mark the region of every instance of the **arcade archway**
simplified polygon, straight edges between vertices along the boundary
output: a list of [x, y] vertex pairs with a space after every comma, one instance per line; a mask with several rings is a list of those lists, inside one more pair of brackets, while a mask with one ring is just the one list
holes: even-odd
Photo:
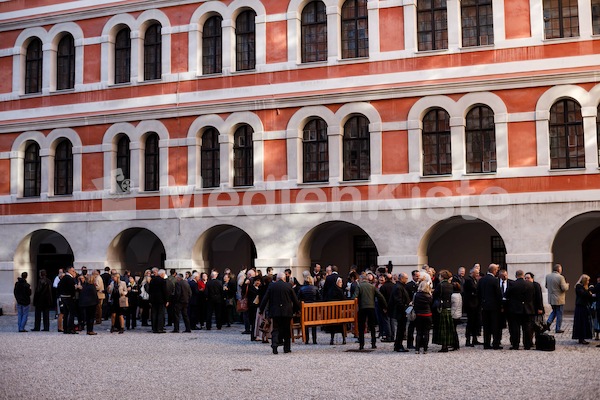
[[432, 266], [437, 270], [447, 269], [455, 273], [460, 266], [468, 268], [477, 263], [481, 265], [484, 272], [490, 263], [500, 264], [501, 268], [506, 268], [506, 248], [503, 239], [496, 229], [486, 222], [477, 218], [457, 216], [439, 222], [432, 226], [423, 237], [419, 251], [420, 259]]
[[555, 236], [552, 247], [553, 263], [560, 263], [563, 267], [563, 274], [567, 282], [571, 283], [571, 290], [567, 291], [566, 309], [574, 309], [575, 295], [574, 286], [581, 274], [585, 273], [591, 277], [594, 283], [597, 275], [600, 274], [600, 211], [581, 214], [572, 218], [561, 227]]
[[311, 271], [315, 264], [321, 264], [323, 268], [330, 264], [337, 265], [342, 276], [346, 276], [349, 272], [351, 266], [355, 265], [358, 271], [362, 271], [368, 268], [377, 268], [377, 259], [379, 254], [376, 245], [368, 234], [359, 226], [343, 221], [331, 221], [316, 226], [307, 233], [300, 244], [299, 253], [299, 260], [302, 265], [310, 265]]
[[166, 256], [164, 245], [157, 235], [145, 228], [130, 228], [119, 233], [110, 243], [107, 254], [107, 265], [111, 268], [121, 271], [126, 270], [143, 273], [145, 269], [155, 267], [164, 268]]
[[221, 271], [230, 267], [232, 271], [238, 271], [246, 267], [250, 268], [254, 266], [257, 255], [255, 244], [248, 234], [243, 230], [237, 227], [230, 225], [219, 225], [210, 228], [201, 235], [195, 243], [192, 253], [193, 260], [198, 270], [207, 272], [214, 268]]
[[19, 274], [24, 271], [28, 272], [30, 276], [29, 282], [34, 284], [37, 280], [38, 272], [43, 269], [47, 271], [47, 275], [51, 280], [58, 274], [58, 270], [66, 267], [73, 266], [74, 259], [74, 255], [71, 247], [67, 240], [59, 233], [55, 231], [46, 229], [41, 229], [28, 234], [19, 244], [15, 252], [14, 261], [14, 269]]

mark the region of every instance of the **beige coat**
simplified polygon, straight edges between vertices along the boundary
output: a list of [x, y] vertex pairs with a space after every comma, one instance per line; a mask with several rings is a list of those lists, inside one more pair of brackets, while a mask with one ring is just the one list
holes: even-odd
[[98, 299], [100, 300], [105, 299], [104, 286], [103, 280], [99, 274], [96, 278], [95, 282], [97, 293]]
[[564, 276], [555, 271], [550, 274], [546, 275], [546, 282], [545, 286], [548, 291], [548, 301], [550, 305], [564, 305], [565, 303], [566, 293], [569, 288], [569, 284], [565, 280]]
[[[120, 295], [120, 297], [122, 297], [126, 296], [128, 292], [126, 283], [122, 281], [119, 281], [118, 288]], [[108, 293], [112, 293], [114, 285], [114, 281], [111, 281], [111, 282], [108, 289]]]

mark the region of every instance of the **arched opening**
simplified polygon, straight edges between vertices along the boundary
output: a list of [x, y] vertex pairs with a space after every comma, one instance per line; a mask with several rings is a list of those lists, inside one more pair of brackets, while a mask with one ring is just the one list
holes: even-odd
[[574, 286], [581, 274], [587, 274], [592, 278], [592, 282], [595, 283], [596, 277], [600, 272], [600, 212], [589, 212], [572, 218], [561, 227], [555, 237], [552, 248], [553, 259], [553, 263], [560, 263], [563, 267], [563, 274], [567, 282], [571, 283], [571, 288], [567, 293], [565, 309], [570, 310], [574, 309], [575, 297]]
[[29, 275], [29, 281], [35, 288], [39, 271], [43, 269], [47, 271], [47, 275], [51, 280], [58, 274], [58, 270], [66, 267], [73, 266], [74, 259], [74, 255], [70, 245], [66, 239], [59, 233], [53, 230], [41, 229], [28, 234], [18, 245], [14, 257], [14, 268], [17, 274], [27, 271]]
[[147, 229], [143, 228], [130, 228], [119, 233], [110, 243], [107, 254], [107, 264], [111, 269], [113, 268], [121, 271], [126, 270], [143, 273], [145, 269], [155, 267], [164, 268], [166, 257], [166, 252], [163, 243], [154, 233]]
[[254, 266], [257, 255], [255, 244], [248, 234], [240, 228], [230, 225], [218, 225], [208, 229], [202, 234], [195, 243], [192, 254], [193, 261], [199, 271], [208, 271], [215, 268], [221, 271], [227, 268], [231, 268], [233, 272], [246, 267], [250, 268]]
[[369, 235], [359, 226], [343, 221], [331, 221], [319, 225], [310, 230], [305, 236], [300, 245], [298, 261], [302, 265], [310, 265], [311, 271], [315, 264], [321, 264], [323, 269], [330, 264], [337, 265], [339, 273], [344, 277], [348, 274], [351, 266], [355, 265], [358, 271], [362, 271], [368, 268], [376, 268], [379, 253], [375, 244]]
[[460, 266], [468, 268], [477, 262], [482, 266], [484, 272], [490, 263], [500, 264], [501, 268], [506, 268], [506, 248], [503, 239], [496, 229], [486, 222], [476, 218], [465, 216], [455, 216], [439, 222], [432, 226], [423, 237], [419, 251], [419, 255], [422, 262], [432, 266], [438, 271], [443, 268], [455, 273]]

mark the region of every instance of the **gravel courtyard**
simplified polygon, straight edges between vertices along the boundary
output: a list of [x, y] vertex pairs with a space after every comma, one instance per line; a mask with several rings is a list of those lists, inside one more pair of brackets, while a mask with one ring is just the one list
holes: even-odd
[[[371, 352], [348, 351], [359, 347], [351, 337], [347, 345], [330, 346], [328, 334], [320, 333], [319, 345], [292, 344], [292, 354], [272, 355], [269, 346], [258, 342], [250, 343], [248, 335], [241, 335], [241, 324], [217, 330], [175, 334], [151, 334], [146, 327], [119, 334], [108, 332], [108, 321], [97, 327], [98, 336], [66, 335], [56, 332], [56, 321], [51, 320], [51, 332], [16, 333], [16, 316], [1, 316], [0, 321], [0, 399], [248, 399], [442, 399], [597, 399], [597, 389], [600, 376], [600, 351], [595, 340], [588, 346], [577, 345], [570, 337], [572, 320], [566, 320], [566, 332], [557, 336], [557, 351], [507, 351], [508, 333], [504, 332], [503, 344], [506, 350], [496, 351], [462, 347], [459, 352], [437, 353], [439, 346], [431, 345], [429, 354], [393, 353], [391, 343], [378, 343], [378, 349]], [[27, 329], [31, 329], [34, 317], [31, 313]]]

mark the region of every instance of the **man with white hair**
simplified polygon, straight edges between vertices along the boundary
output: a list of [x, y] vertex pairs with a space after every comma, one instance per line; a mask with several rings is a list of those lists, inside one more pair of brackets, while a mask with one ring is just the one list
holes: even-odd
[[151, 306], [151, 315], [152, 333], [166, 333], [164, 328], [165, 324], [165, 309], [168, 305], [168, 295], [167, 284], [165, 279], [166, 273], [164, 269], [159, 270], [155, 266], [152, 270], [154, 274], [149, 285], [149, 299]]
[[285, 274], [281, 273], [277, 275], [277, 281], [269, 285], [264, 297], [260, 305], [259, 312], [262, 316], [268, 304], [269, 308], [269, 314], [273, 321], [272, 340], [272, 348], [273, 354], [278, 354], [277, 347], [282, 343], [284, 348], [284, 353], [291, 353], [291, 320], [294, 313], [300, 309], [300, 304], [291, 285], [285, 282]]
[[224, 302], [223, 286], [221, 281], [218, 280], [218, 271], [212, 271], [210, 275], [210, 280], [207, 282], [205, 290], [206, 298], [206, 306], [207, 314], [206, 329], [211, 331], [213, 313], [215, 315], [216, 325], [218, 330], [221, 330], [222, 326], [222, 318]]

